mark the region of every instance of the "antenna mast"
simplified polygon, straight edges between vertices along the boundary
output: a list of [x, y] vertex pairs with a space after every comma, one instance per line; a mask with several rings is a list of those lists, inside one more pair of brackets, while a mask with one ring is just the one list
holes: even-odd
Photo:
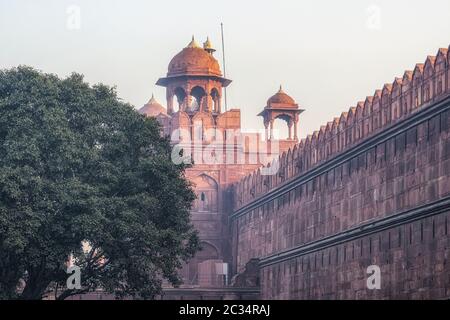
[[[222, 46], [223, 66], [224, 74], [225, 79], [226, 77], [226, 70], [225, 57], [225, 53], [224, 36], [223, 27], [223, 23], [221, 23], [221, 28]], [[225, 107], [225, 111], [227, 111], [227, 89], [225, 86], [224, 91], [224, 97]]]

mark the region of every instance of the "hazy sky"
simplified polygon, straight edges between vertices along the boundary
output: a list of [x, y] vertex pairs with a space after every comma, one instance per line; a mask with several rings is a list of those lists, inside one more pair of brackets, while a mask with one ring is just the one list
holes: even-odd
[[76, 0], [0, 0], [0, 69], [25, 64], [64, 77], [74, 71], [84, 74], [87, 81], [93, 84], [99, 82], [117, 86], [119, 97], [139, 108], [154, 94], [165, 105], [165, 90], [154, 85], [158, 78], [165, 75], [170, 59], [189, 42], [192, 34], [202, 43], [208, 34], [218, 50], [215, 55], [221, 62], [220, 45], [220, 21], [225, 24], [227, 75], [233, 82], [228, 89], [228, 106], [241, 108], [243, 128], [262, 128], [262, 119], [255, 115], [263, 108], [268, 97], [276, 92], [280, 84], [305, 110], [300, 119], [300, 136], [304, 137], [369, 95], [385, 83], [393, 81], [395, 76], [402, 76], [405, 69], [413, 69], [416, 62], [424, 62], [427, 55], [436, 54], [438, 47], [447, 47], [450, 43], [450, 0], [410, 0], [276, 1], [222, 1]]

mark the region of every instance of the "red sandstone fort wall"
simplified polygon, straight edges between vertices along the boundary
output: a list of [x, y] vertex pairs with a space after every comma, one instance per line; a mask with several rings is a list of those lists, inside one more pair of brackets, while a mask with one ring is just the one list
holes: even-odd
[[450, 50], [446, 49], [439, 49], [436, 57], [429, 56], [424, 64], [417, 64], [414, 71], [406, 71], [402, 78], [396, 78], [393, 84], [385, 84], [382, 90], [376, 90], [373, 96], [368, 97], [363, 101], [358, 102], [357, 107], [351, 107], [348, 112], [344, 112], [337, 118], [323, 126], [287, 152], [283, 153], [278, 160], [280, 167], [279, 174], [270, 176], [261, 176], [260, 172], [256, 171], [234, 186], [237, 195], [235, 207], [238, 208], [252, 201], [260, 195], [265, 193], [292, 178], [299, 175], [349, 149], [363, 140], [374, 135], [399, 122], [416, 112], [431, 105], [436, 101], [450, 94], [450, 70], [449, 66]]
[[[437, 299], [448, 298], [450, 294], [449, 280], [450, 270], [449, 258], [450, 252], [450, 244], [448, 232], [448, 222], [450, 217], [448, 212], [442, 215], [417, 221], [393, 228], [309, 254], [262, 268], [261, 273], [262, 299]], [[381, 290], [368, 290], [366, 283], [368, 277], [367, 268], [371, 265], [379, 265], [381, 272]]]
[[[362, 102], [322, 128], [280, 157], [279, 161], [280, 169], [276, 175], [262, 176], [259, 170], [234, 186], [234, 213], [231, 217], [233, 261], [236, 271], [240, 272], [251, 258], [261, 258], [261, 286], [263, 298], [299, 299], [314, 298], [441, 298], [450, 296], [450, 267], [449, 209], [436, 211], [435, 207], [424, 208], [413, 218], [401, 218], [412, 216], [413, 209], [450, 197], [450, 112], [444, 107], [449, 105], [450, 88], [449, 50], [440, 49], [436, 57], [428, 57], [424, 65], [418, 64], [413, 72], [405, 72], [403, 79], [398, 79]], [[373, 264], [380, 265], [382, 276], [382, 290], [366, 290], [366, 267]], [[307, 175], [317, 169], [318, 173], [293, 188], [266, 201], [260, 200], [295, 180]], [[360, 145], [365, 147], [358, 153], [339, 162], [337, 158], [350, 154]], [[282, 260], [278, 256], [295, 249], [299, 251]], [[430, 116], [417, 117], [428, 109], [434, 111]], [[392, 136], [382, 137], [389, 129], [393, 132]], [[325, 166], [335, 160], [335, 164], [329, 168]], [[376, 230], [377, 223], [386, 227]], [[408, 127], [400, 127], [410, 121]], [[372, 231], [364, 233], [365, 228]]]

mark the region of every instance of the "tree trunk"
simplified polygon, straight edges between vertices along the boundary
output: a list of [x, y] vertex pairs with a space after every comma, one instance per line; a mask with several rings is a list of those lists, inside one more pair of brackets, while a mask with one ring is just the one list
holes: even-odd
[[26, 282], [25, 287], [19, 299], [26, 300], [41, 300], [43, 296], [51, 281], [44, 277], [43, 276], [41, 271], [36, 274], [30, 270], [28, 278]]

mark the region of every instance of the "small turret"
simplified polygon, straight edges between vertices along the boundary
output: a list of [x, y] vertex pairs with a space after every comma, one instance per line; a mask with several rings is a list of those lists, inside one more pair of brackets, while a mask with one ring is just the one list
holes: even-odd
[[210, 54], [212, 55], [216, 50], [217, 49], [214, 49], [208, 36], [206, 42], [203, 43], [203, 47], [205, 51], [206, 51]]

